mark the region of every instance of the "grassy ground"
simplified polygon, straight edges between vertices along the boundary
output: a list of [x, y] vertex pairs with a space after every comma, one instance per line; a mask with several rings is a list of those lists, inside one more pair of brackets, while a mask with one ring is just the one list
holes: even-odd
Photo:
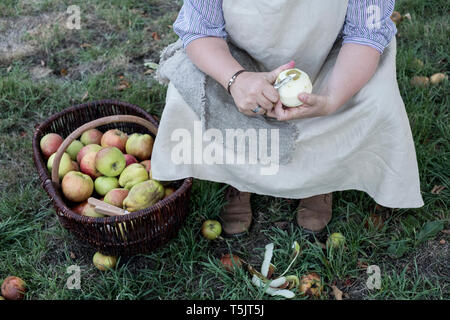
[[[5, 0], [0, 4], [0, 279], [14, 274], [26, 280], [29, 286], [28, 299], [251, 299], [269, 298], [252, 286], [248, 273], [227, 274], [219, 267], [218, 258], [231, 250], [258, 267], [262, 263], [264, 245], [274, 241], [276, 249], [273, 260], [280, 271], [288, 265], [291, 241], [298, 240], [303, 251], [292, 272], [300, 276], [313, 270], [323, 278], [325, 289], [322, 299], [334, 298], [330, 286], [335, 284], [348, 299], [448, 299], [450, 272], [448, 267], [449, 253], [448, 218], [450, 198], [449, 164], [449, 82], [423, 89], [410, 86], [411, 77], [449, 71], [449, 19], [447, 1], [398, 0], [397, 10], [411, 14], [412, 20], [400, 23], [398, 38], [398, 77], [400, 89], [406, 105], [415, 140], [425, 206], [415, 210], [396, 210], [384, 216], [385, 223], [382, 229], [363, 227], [375, 203], [366, 195], [357, 191], [336, 192], [334, 200], [334, 219], [329, 225], [329, 232], [342, 232], [347, 238], [346, 249], [331, 252], [322, 249], [323, 236], [316, 241], [308, 238], [298, 230], [293, 222], [297, 202], [259, 196], [253, 198], [255, 225], [248, 237], [241, 240], [205, 241], [198, 232], [205, 218], [216, 218], [223, 205], [220, 185], [196, 180], [192, 198], [192, 212], [177, 238], [164, 247], [150, 254], [121, 259], [116, 271], [101, 273], [90, 263], [94, 250], [78, 242], [59, 225], [50, 201], [40, 186], [32, 160], [31, 141], [34, 124], [72, 104], [104, 98], [116, 98], [139, 105], [154, 114], [160, 115], [164, 104], [165, 88], [154, 81], [144, 64], [147, 59], [158, 63], [158, 53], [166, 45], [176, 39], [171, 27], [181, 3], [177, 1], [149, 0], [80, 1], [52, 0]], [[82, 16], [82, 30], [68, 30], [65, 26], [67, 6], [80, 4]], [[365, 284], [368, 277], [363, 265], [379, 265], [381, 273], [381, 290], [369, 290]], [[82, 271], [81, 290], [66, 289], [67, 266], [78, 264]], [[431, 192], [436, 185], [446, 187], [439, 193]], [[123, 90], [118, 87], [124, 79], [130, 86]], [[422, 67], [413, 62], [417, 57], [425, 63]]]

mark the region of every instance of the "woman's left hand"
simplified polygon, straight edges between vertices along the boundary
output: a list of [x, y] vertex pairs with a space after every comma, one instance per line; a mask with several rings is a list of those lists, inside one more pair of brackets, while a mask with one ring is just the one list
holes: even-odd
[[280, 121], [284, 121], [289, 120], [315, 117], [324, 116], [332, 113], [339, 108], [333, 104], [333, 100], [330, 96], [326, 95], [319, 95], [303, 93], [299, 95], [299, 100], [304, 104], [298, 107], [284, 107], [279, 100], [272, 111], [267, 113], [266, 116], [270, 117], [275, 118]]

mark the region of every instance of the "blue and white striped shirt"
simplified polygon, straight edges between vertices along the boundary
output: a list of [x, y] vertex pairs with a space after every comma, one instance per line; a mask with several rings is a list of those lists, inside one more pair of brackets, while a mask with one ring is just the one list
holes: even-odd
[[[394, 9], [395, 4], [395, 0], [349, 0], [345, 22], [341, 34], [344, 43], [353, 43], [370, 46], [382, 53], [397, 31], [394, 23], [390, 18]], [[204, 37], [215, 37], [226, 38], [225, 23], [222, 10], [222, 0], [185, 0], [177, 19], [173, 26], [175, 32], [182, 40], [185, 47], [193, 40]]]

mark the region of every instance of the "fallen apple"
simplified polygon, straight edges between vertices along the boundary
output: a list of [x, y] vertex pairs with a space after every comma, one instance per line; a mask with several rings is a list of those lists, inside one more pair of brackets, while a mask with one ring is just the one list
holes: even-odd
[[144, 166], [138, 163], [135, 163], [128, 166], [124, 169], [120, 175], [119, 179], [119, 183], [121, 187], [123, 187], [127, 189], [130, 189], [135, 185], [141, 182], [145, 181], [149, 179], [148, 173]]
[[297, 107], [303, 104], [298, 97], [301, 93], [312, 93], [312, 84], [308, 75], [304, 72], [295, 68], [286, 70], [280, 73], [276, 81], [277, 84], [282, 81], [286, 78], [290, 76], [295, 78], [280, 88], [278, 90], [282, 104], [287, 107]]
[[128, 196], [129, 192], [129, 190], [121, 188], [117, 188], [110, 190], [105, 196], [103, 201], [107, 203], [115, 206], [121, 208], [123, 208], [123, 203], [124, 199]]
[[93, 194], [94, 184], [90, 176], [76, 171], [69, 171], [64, 177], [61, 185], [64, 196], [69, 200], [75, 202], [81, 202], [86, 200]]
[[444, 73], [434, 73], [430, 78], [430, 80], [431, 84], [435, 85], [438, 84], [448, 78]]
[[26, 284], [21, 278], [13, 276], [8, 276], [3, 282], [1, 286], [1, 293], [4, 298], [8, 300], [21, 300], [23, 299], [26, 292]]
[[[74, 168], [72, 161], [70, 157], [67, 153], [63, 153], [60, 163], [58, 171], [59, 179], [63, 179], [63, 178], [68, 172], [73, 170]], [[50, 173], [52, 172], [53, 164], [54, 159], [57, 153], [53, 153], [49, 158], [47, 162], [47, 167]]]
[[337, 248], [342, 246], [345, 242], [345, 238], [342, 234], [337, 232], [338, 233], [332, 233], [328, 238], [326, 243], [328, 247], [330, 247]]
[[216, 220], [206, 220], [203, 224], [201, 230], [202, 234], [206, 239], [210, 240], [214, 240], [219, 237], [222, 231], [222, 227], [220, 223]]
[[411, 80], [410, 84], [416, 87], [426, 87], [429, 85], [430, 81], [431, 80], [427, 77], [423, 76], [414, 76]]
[[96, 252], [93, 257], [93, 263], [97, 269], [98, 269], [102, 271], [106, 271], [110, 269], [114, 269], [116, 265], [117, 261], [117, 257], [104, 255], [102, 253], [98, 252]]
[[77, 155], [79, 152], [84, 146], [80, 141], [76, 140], [74, 140], [69, 146], [66, 150], [66, 153], [68, 153], [72, 160], [76, 160], [77, 159]]
[[102, 176], [97, 178], [96, 178], [94, 182], [94, 186], [95, 190], [99, 195], [104, 196], [111, 190], [119, 187], [119, 183], [117, 178], [115, 177], [110, 177]]
[[120, 175], [124, 169], [126, 165], [126, 161], [124, 156], [120, 149], [116, 147], [106, 147], [101, 150], [97, 153], [95, 162], [97, 170], [101, 172], [104, 176], [114, 177]]
[[56, 152], [63, 141], [63, 139], [60, 135], [53, 133], [49, 133], [44, 136], [40, 141], [40, 147], [42, 152], [47, 159], [49, 157]]
[[132, 155], [126, 154], [124, 155], [126, 162], [126, 166], [128, 166], [134, 163], [138, 163], [137, 159]]
[[243, 263], [242, 262], [241, 258], [235, 255], [229, 254], [224, 254], [220, 260], [224, 268], [229, 272], [234, 272], [236, 269], [241, 267]]
[[115, 147], [119, 149], [120, 151], [125, 152], [125, 146], [127, 142], [128, 138], [127, 134], [117, 129], [111, 129], [104, 133], [101, 140], [101, 146], [105, 148], [108, 147]]
[[90, 129], [86, 131], [81, 135], [80, 140], [84, 145], [95, 144], [96, 144], [100, 145], [103, 134], [102, 132], [97, 129]]
[[77, 156], [77, 162], [80, 163], [81, 163], [82, 158], [88, 153], [91, 152], [97, 152], [101, 150], [102, 148], [100, 145], [96, 144], [85, 145], [78, 153]]
[[322, 282], [320, 276], [315, 273], [308, 273], [310, 274], [305, 275], [300, 278], [300, 284], [298, 288], [301, 294], [311, 296], [318, 297], [321, 295], [323, 288]]
[[126, 153], [134, 156], [141, 161], [149, 159], [152, 153], [154, 141], [153, 137], [148, 134], [133, 133], [128, 139], [126, 143]]
[[101, 172], [97, 170], [96, 165], [96, 156], [98, 152], [92, 151], [86, 154], [82, 159], [80, 163], [80, 171], [88, 175], [93, 179], [95, 179], [103, 175], [102, 174]]

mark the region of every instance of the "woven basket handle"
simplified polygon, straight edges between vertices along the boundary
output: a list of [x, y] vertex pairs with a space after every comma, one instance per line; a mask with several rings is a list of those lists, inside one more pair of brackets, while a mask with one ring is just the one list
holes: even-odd
[[103, 117], [87, 123], [83, 125], [71, 133], [63, 142], [58, 149], [55, 156], [52, 167], [51, 178], [56, 188], [60, 188], [59, 173], [58, 175], [60, 162], [63, 154], [71, 143], [76, 139], [81, 136], [84, 131], [98, 127], [104, 125], [120, 122], [126, 122], [135, 123], [143, 126], [146, 128], [156, 136], [158, 130], [156, 126], [150, 122], [140, 117], [129, 115], [115, 115], [113, 116]]

